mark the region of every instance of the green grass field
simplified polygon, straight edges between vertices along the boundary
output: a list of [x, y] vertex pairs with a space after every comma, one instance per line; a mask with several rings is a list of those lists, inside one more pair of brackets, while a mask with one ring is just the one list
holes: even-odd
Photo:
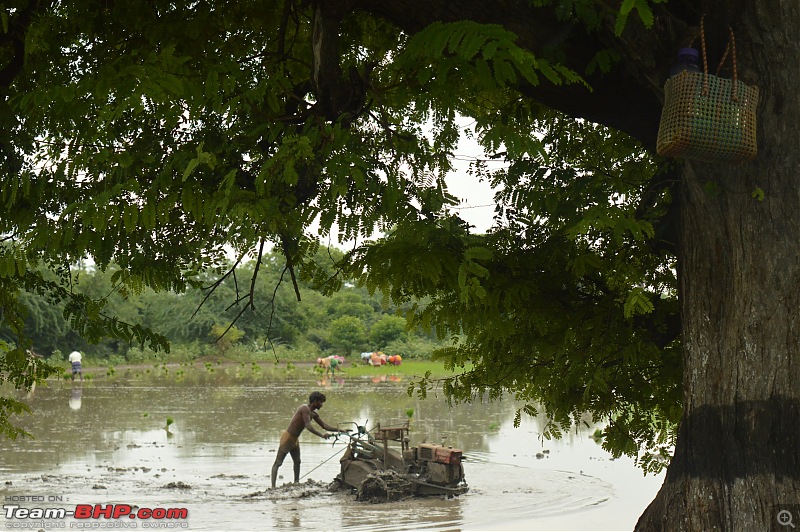
[[[288, 374], [305, 375], [314, 374], [322, 376], [325, 371], [313, 362], [305, 360], [290, 362], [252, 363], [236, 362], [219, 360], [215, 362], [198, 362], [175, 364], [162, 363], [125, 365], [116, 367], [100, 365], [96, 366], [84, 365], [83, 372], [84, 380], [90, 381], [97, 378], [104, 379], [112, 379], [118, 377], [132, 377], [157, 376], [181, 379], [202, 373], [229, 373], [244, 377], [256, 375], [263, 376], [284, 376]], [[359, 377], [400, 376], [410, 379], [423, 377], [429, 371], [431, 378], [441, 378], [455, 375], [471, 370], [471, 364], [453, 371], [446, 370], [441, 362], [413, 360], [403, 361], [401, 365], [372, 366], [355, 359], [349, 359], [336, 371], [337, 375], [352, 378]], [[72, 377], [69, 368], [63, 368], [63, 372], [52, 378], [68, 380]]]
[[417, 376], [424, 376], [429, 370], [432, 377], [442, 377], [454, 375], [471, 369], [471, 364], [463, 368], [459, 368], [455, 371], [447, 371], [441, 362], [405, 360], [398, 366], [390, 365], [378, 366], [374, 367], [367, 364], [362, 364], [357, 361], [347, 361], [343, 367], [343, 371], [344, 375], [353, 377], [362, 376], [388, 375]]

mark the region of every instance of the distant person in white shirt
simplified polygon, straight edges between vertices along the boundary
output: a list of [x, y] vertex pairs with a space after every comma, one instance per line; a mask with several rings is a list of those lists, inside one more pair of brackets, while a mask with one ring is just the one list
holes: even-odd
[[81, 382], [82, 380], [82, 368], [81, 363], [82, 357], [81, 353], [77, 351], [73, 351], [69, 356], [69, 361], [72, 366], [72, 380], [74, 380], [77, 373], [80, 377]]

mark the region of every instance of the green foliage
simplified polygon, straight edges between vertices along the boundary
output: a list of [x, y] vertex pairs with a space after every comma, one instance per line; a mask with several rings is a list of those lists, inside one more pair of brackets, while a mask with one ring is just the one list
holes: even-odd
[[442, 342], [425, 337], [414, 335], [409, 335], [404, 339], [400, 339], [390, 342], [382, 349], [385, 353], [390, 354], [400, 355], [404, 361], [409, 360], [429, 360], [433, 358], [433, 353], [438, 349], [442, 347]]
[[677, 307], [673, 258], [651, 243], [655, 235], [652, 223], [670, 199], [665, 191], [650, 211], [637, 212], [638, 198], [658, 169], [629, 138], [591, 124], [574, 124], [554, 115], [549, 123], [540, 123], [548, 157], [516, 158], [504, 169], [487, 176], [497, 186], [498, 216], [495, 227], [485, 236], [470, 235], [455, 219], [444, 218], [426, 225], [400, 224], [384, 238], [353, 253], [354, 272], [364, 272], [360, 279], [372, 290], [384, 290], [396, 304], [431, 298], [424, 308], [412, 306], [411, 325], [435, 329], [440, 338], [450, 338], [451, 346], [437, 350], [434, 357], [455, 370], [473, 362], [473, 369], [446, 380], [422, 381], [417, 391], [424, 394], [427, 387], [438, 385], [452, 401], [493, 400], [508, 392], [528, 404], [522, 411], [534, 416], [541, 407], [549, 417], [543, 437], [560, 437], [588, 411], [594, 420], [608, 423], [604, 444], [614, 455], [627, 454], [639, 458], [649, 471], [665, 463], [649, 460], [671, 446], [680, 416], [680, 353], [677, 337]]
[[[329, 328], [331, 321], [342, 316], [353, 316], [374, 331], [371, 337], [381, 338], [380, 347], [392, 344], [397, 354], [418, 358], [428, 358], [437, 345], [416, 334], [405, 334], [405, 320], [393, 314], [397, 309], [390, 305], [384, 309], [379, 298], [370, 296], [365, 289], [354, 287], [344, 288], [332, 297], [325, 298], [302, 282], [303, 302], [292, 301], [291, 288], [280, 282], [279, 272], [262, 267], [255, 296], [260, 302], [274, 296], [275, 314], [265, 336], [264, 322], [270, 308], [265, 306], [258, 312], [239, 313], [229, 302], [236, 297], [235, 282], [223, 281], [207, 299], [203, 288], [189, 288], [184, 293], [156, 292], [149, 288], [136, 292], [118, 293], [110, 281], [119, 270], [112, 265], [104, 272], [86, 264], [71, 268], [73, 290], [80, 296], [91, 300], [104, 299], [103, 312], [108, 318], [131, 323], [141, 323], [170, 342], [170, 352], [129, 342], [122, 338], [102, 338], [91, 344], [76, 335], [63, 316], [63, 304], [53, 303], [47, 296], [21, 291], [19, 300], [28, 311], [24, 321], [24, 334], [48, 362], [56, 363], [66, 358], [59, 346], [89, 354], [84, 364], [113, 365], [164, 362], [188, 362], [204, 356], [223, 354], [228, 360], [257, 361], [272, 359], [315, 359], [332, 347]], [[252, 275], [252, 264], [246, 263], [236, 268], [235, 275], [246, 277]], [[12, 341], [14, 337], [9, 327], [0, 327], [0, 337]], [[280, 256], [270, 252], [262, 258], [267, 263], [277, 262]], [[226, 332], [228, 325], [239, 315], [236, 325]], [[372, 339], [364, 347], [377, 350]]]
[[[24, 326], [27, 310], [16, 297], [22, 283], [17, 282], [13, 274], [9, 277], [0, 277], [0, 323], [7, 327], [11, 341], [0, 340], [0, 384], [7, 382], [17, 389], [30, 391], [35, 384], [56, 373], [58, 368], [49, 364], [29, 350], [30, 340], [24, 335]], [[27, 432], [15, 425], [14, 417], [31, 412], [30, 408], [16, 399], [9, 397], [0, 397], [0, 433], [11, 439], [16, 439], [19, 435], [30, 436]]]
[[14, 440], [20, 435], [32, 437], [29, 433], [14, 425], [12, 420], [12, 416], [18, 416], [24, 414], [29, 414], [31, 411], [27, 405], [11, 398], [0, 397], [0, 429], [5, 437]]
[[[206, 346], [212, 329], [222, 323], [229, 353], [237, 341], [275, 352], [300, 344], [347, 353], [367, 348], [367, 331], [405, 357], [428, 350], [432, 338], [448, 343], [435, 354], [451, 369], [472, 368], [440, 383], [451, 400], [496, 399], [509, 392], [528, 404], [519, 415], [544, 411], [550, 419], [544, 436], [557, 438], [586, 412], [608, 424], [604, 444], [614, 453], [643, 454], [646, 467], [655, 469], [662, 449], [671, 443], [680, 410], [674, 257], [656, 229], [672, 198], [655, 165], [631, 139], [595, 125], [558, 115], [526, 96], [535, 88], [584, 83], [581, 74], [561, 64], [564, 57], [582, 54], [553, 45], [534, 54], [505, 28], [461, 20], [408, 33], [362, 11], [346, 12], [339, 28], [314, 45], [314, 2], [102, 2], [79, 0], [67, 3], [30, 3], [29, 10], [0, 7], [0, 117], [0, 235], [0, 305], [2, 312], [0, 375], [22, 389], [53, 371], [44, 364], [29, 365], [24, 354], [33, 337], [50, 351], [94, 348], [100, 360], [127, 350], [128, 359], [158, 358], [173, 342]], [[497, 189], [495, 227], [479, 236], [448, 209], [459, 202], [445, 187], [459, 136], [458, 116], [471, 117], [476, 142], [506, 165], [496, 172], [477, 162], [470, 171]], [[613, 19], [620, 35], [636, 16], [646, 27], [654, 23], [653, 0], [624, 0], [619, 6], [587, 0], [536, 0], [523, 5], [550, 10], [558, 24], [591, 34]], [[586, 53], [586, 73], [612, 70], [620, 55], [610, 48]], [[409, 337], [393, 336], [399, 322], [382, 321], [380, 309], [406, 316]], [[7, 400], [0, 405], [0, 429], [10, 436], [7, 413], [22, 412], [22, 406]], [[322, 241], [356, 242], [347, 254], [326, 253]], [[423, 396], [432, 382], [429, 374], [416, 389]], [[370, 297], [348, 285], [358, 279]], [[343, 293], [326, 302], [322, 294]]]
[[222, 353], [226, 352], [234, 345], [241, 340], [245, 333], [233, 324], [224, 325], [216, 324], [211, 328], [210, 335], [218, 350]]
[[396, 316], [385, 315], [372, 325], [369, 331], [369, 340], [375, 350], [382, 350], [395, 341], [400, 340], [405, 333], [406, 319]]
[[333, 346], [345, 356], [349, 356], [353, 351], [366, 349], [366, 328], [360, 320], [351, 316], [343, 316], [332, 321], [330, 325], [330, 339]]
[[538, 85], [542, 75], [551, 83], [558, 85], [564, 82], [575, 82], [580, 80], [578, 75], [562, 66], [534, 56], [531, 52], [516, 45], [517, 35], [499, 26], [475, 23], [469, 20], [450, 23], [433, 23], [410, 37], [395, 62], [395, 68], [416, 71], [419, 82], [436, 91], [444, 91], [449, 84], [466, 82], [475, 85], [476, 89], [493, 90], [516, 83], [520, 78], [534, 85]]
[[334, 319], [345, 316], [350, 316], [358, 319], [364, 321], [371, 319], [375, 313], [375, 308], [371, 305], [359, 294], [349, 290], [337, 292], [330, 297], [327, 302], [329, 318]]
[[649, 3], [662, 3], [667, 0], [623, 0], [618, 13], [615, 28], [616, 35], [621, 35], [624, 29], [631, 12], [635, 9], [643, 24], [648, 28], [652, 27], [654, 20], [654, 15]]

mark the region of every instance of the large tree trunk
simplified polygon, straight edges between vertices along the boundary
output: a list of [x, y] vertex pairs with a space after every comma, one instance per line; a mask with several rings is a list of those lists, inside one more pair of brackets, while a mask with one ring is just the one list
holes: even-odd
[[[685, 164], [682, 187], [679, 274], [684, 353], [684, 410], [676, 451], [661, 491], [639, 521], [638, 530], [776, 530], [779, 506], [800, 504], [800, 336], [800, 101], [797, 96], [800, 73], [800, 42], [795, 33], [800, 27], [800, 4], [793, 0], [752, 2], [737, 22], [737, 42], [740, 60], [756, 71], [761, 92], [759, 111], [759, 155], [754, 162], [738, 166]], [[759, 187], [764, 193], [763, 202], [752, 196]]]

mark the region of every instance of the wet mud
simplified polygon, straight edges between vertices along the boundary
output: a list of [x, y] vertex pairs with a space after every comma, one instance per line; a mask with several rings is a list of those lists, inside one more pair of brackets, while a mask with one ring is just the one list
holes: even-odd
[[268, 489], [247, 494], [242, 497], [245, 500], [266, 500], [273, 501], [297, 499], [303, 499], [313, 497], [328, 497], [336, 494], [340, 494], [344, 493], [336, 482], [326, 483], [309, 479], [305, 482], [284, 484]]
[[[660, 478], [646, 478], [627, 460], [613, 460], [587, 435], [570, 435], [562, 441], [542, 443], [538, 420], [524, 420], [519, 430], [513, 427], [515, 405], [501, 403], [468, 410], [449, 409], [441, 399], [409, 400], [404, 385], [348, 381], [339, 388], [322, 390], [329, 396], [321, 415], [328, 423], [386, 423], [406, 419], [406, 410], [413, 409], [411, 442], [442, 441], [465, 450], [464, 470], [469, 492], [456, 497], [407, 497], [398, 479], [378, 479], [360, 494], [350, 489], [337, 489], [335, 480], [344, 443], [331, 444], [306, 433], [301, 436], [302, 460], [300, 484], [285, 481], [292, 476], [291, 459], [282, 465], [277, 488], [269, 489], [269, 474], [278, 440], [292, 412], [318, 383], [293, 380], [259, 384], [213, 383], [84, 383], [80, 409], [70, 403], [74, 390], [57, 385], [38, 388], [26, 429], [35, 434], [36, 440], [0, 441], [0, 497], [39, 497], [51, 507], [75, 508], [78, 504], [104, 505], [125, 504], [145, 508], [180, 508], [188, 510], [187, 529], [222, 531], [302, 530], [385, 531], [408, 530], [629, 530], [660, 484]], [[174, 418], [169, 434], [163, 429], [166, 416]]]

